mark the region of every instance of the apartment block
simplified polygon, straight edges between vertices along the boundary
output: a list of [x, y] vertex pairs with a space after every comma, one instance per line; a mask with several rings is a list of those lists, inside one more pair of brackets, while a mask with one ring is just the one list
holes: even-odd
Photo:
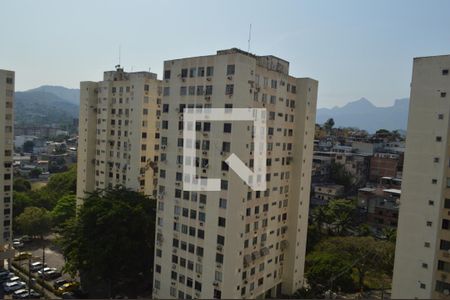
[[450, 146], [450, 73], [450, 55], [414, 58], [408, 125], [399, 216], [393, 282], [392, 298], [408, 298], [429, 299], [448, 298], [450, 291], [450, 166], [449, 160]]
[[[293, 293], [304, 285], [304, 267], [315, 121], [318, 81], [308, 78], [297, 78], [289, 75], [289, 62], [274, 56], [257, 56], [234, 48], [220, 51], [213, 55], [170, 60], [164, 62], [163, 95], [161, 121], [161, 147], [158, 184], [158, 201], [153, 294], [154, 298], [264, 298]], [[251, 169], [254, 165], [252, 121], [206, 121], [196, 122], [196, 158], [183, 158], [183, 144], [189, 142], [183, 139], [183, 112], [185, 108], [204, 110], [211, 108], [222, 108], [231, 113], [233, 108], [265, 108], [267, 112], [267, 190], [254, 192], [224, 161], [233, 153]], [[221, 183], [221, 191], [188, 191], [183, 189], [183, 159], [191, 160], [196, 165], [196, 173], [199, 178], [219, 178]]]
[[80, 100], [77, 189], [77, 198], [80, 204], [86, 192], [122, 185], [133, 190], [142, 192], [148, 195], [153, 195], [156, 187], [156, 177], [159, 148], [159, 126], [161, 94], [160, 82], [156, 74], [148, 72], [126, 72], [118, 65], [115, 71], [105, 71], [103, 81], [97, 82], [80, 82]]
[[0, 259], [6, 258], [5, 253], [5, 247], [10, 244], [11, 240], [12, 230], [13, 176], [13, 171], [12, 166], [14, 145], [13, 140], [13, 135], [14, 113], [13, 109], [15, 76], [14, 71], [0, 70]]

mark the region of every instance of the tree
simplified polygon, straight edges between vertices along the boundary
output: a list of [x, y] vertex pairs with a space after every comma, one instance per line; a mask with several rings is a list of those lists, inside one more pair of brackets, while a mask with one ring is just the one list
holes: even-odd
[[319, 292], [323, 292], [333, 287], [340, 289], [346, 292], [352, 292], [354, 289], [354, 285], [352, 277], [352, 269], [349, 265], [349, 261], [338, 253], [332, 253], [328, 251], [314, 251], [307, 256], [306, 261], [306, 271], [305, 275], [312, 290]]
[[26, 141], [23, 145], [23, 152], [28, 153], [32, 153], [35, 145], [36, 144], [32, 141]]
[[324, 124], [324, 127], [326, 131], [330, 134], [333, 127], [334, 127], [335, 123], [333, 118], [329, 118]]
[[37, 178], [42, 174], [42, 170], [39, 168], [33, 168], [30, 172], [30, 177], [33, 178]]
[[51, 218], [49, 213], [46, 209], [42, 208], [34, 207], [27, 207], [16, 219], [16, 223], [22, 233], [33, 237], [39, 236], [42, 240], [45, 235], [49, 233], [51, 229]]
[[338, 199], [334, 200], [331, 200], [326, 207], [325, 214], [329, 223], [329, 226], [334, 229], [335, 233], [339, 235], [344, 234], [348, 230], [355, 219], [356, 211], [356, 204], [354, 201], [345, 199]]
[[66, 262], [65, 270], [74, 275], [79, 272], [83, 287], [93, 296], [102, 298], [114, 296], [118, 294], [136, 297], [139, 290], [151, 287], [152, 276], [154, 237], [155, 231], [156, 201], [147, 197], [140, 193], [128, 190], [123, 187], [118, 187], [111, 189], [96, 191], [85, 198], [84, 203], [80, 208], [76, 218], [65, 225], [60, 242]]
[[347, 193], [351, 191], [354, 187], [354, 182], [355, 180], [351, 173], [346, 170], [344, 165], [339, 163], [333, 162], [331, 163], [330, 172], [330, 179], [335, 183], [341, 185], [343, 185], [345, 190]]
[[13, 194], [13, 199], [14, 203], [13, 208], [13, 216], [16, 218], [24, 211], [26, 207], [35, 206], [35, 203], [28, 193], [22, 192], [18, 192], [14, 191]]
[[366, 275], [370, 272], [371, 275], [378, 276], [381, 281], [384, 274], [392, 274], [394, 255], [395, 246], [392, 242], [377, 240], [372, 237], [361, 237], [349, 236], [347, 237], [336, 237], [325, 240], [316, 246], [315, 251], [323, 252], [333, 254], [338, 256], [340, 260], [345, 261], [349, 267], [355, 270], [358, 280], [358, 285], [359, 289], [363, 289]]
[[70, 219], [75, 217], [76, 211], [76, 196], [71, 194], [69, 194], [61, 197], [56, 204], [51, 213], [53, 223], [55, 226], [59, 226]]
[[29, 192], [31, 189], [31, 184], [28, 180], [19, 177], [19, 178], [14, 179], [13, 187], [14, 191], [19, 192]]

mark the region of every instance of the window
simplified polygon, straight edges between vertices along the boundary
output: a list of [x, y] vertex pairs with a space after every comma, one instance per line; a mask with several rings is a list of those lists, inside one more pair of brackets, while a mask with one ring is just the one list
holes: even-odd
[[447, 219], [443, 219], [442, 222], [442, 229], [444, 229], [448, 230], [450, 227], [450, 221]]
[[445, 92], [441, 92], [440, 95], [442, 98], [445, 98], [447, 93]]
[[228, 190], [228, 181], [226, 180], [221, 180], [221, 190]]
[[220, 208], [224, 208], [224, 210], [227, 206], [227, 200], [222, 198], [220, 198], [219, 201], [219, 206]]
[[232, 124], [230, 123], [225, 123], [224, 126], [224, 133], [231, 133]]
[[216, 262], [222, 264], [223, 264], [223, 255], [219, 253], [216, 253]]
[[165, 70], [164, 73], [164, 79], [170, 79], [171, 73], [171, 71], [169, 70]]
[[209, 76], [213, 76], [214, 72], [214, 67], [212, 66], [208, 66], [207, 68], [207, 72], [206, 76], [211, 77]]
[[450, 241], [444, 240], [440, 240], [440, 250], [443, 250], [448, 251], [450, 248]]
[[169, 96], [170, 94], [170, 88], [168, 87], [164, 87], [163, 91], [163, 95], [165, 96]]
[[187, 77], [188, 73], [188, 69], [182, 69], [181, 72], [181, 77], [183, 78]]
[[444, 69], [443, 68], [442, 73], [443, 76], [447, 76], [449, 74], [449, 70], [448, 69]]
[[223, 142], [222, 145], [222, 151], [225, 152], [230, 152], [231, 150], [231, 143], [229, 142]]
[[234, 64], [232, 65], [227, 65], [227, 75], [234, 75], [235, 73], [235, 66]]
[[442, 141], [442, 137], [441, 136], [437, 136], [436, 139], [437, 142], [441, 142]]
[[218, 220], [218, 226], [221, 227], [225, 227], [226, 225], [226, 219], [222, 217], [219, 217]]
[[234, 85], [232, 84], [227, 84], [226, 87], [225, 94], [228, 95], [232, 95], [234, 92]]
[[213, 91], [213, 87], [211, 85], [207, 85], [205, 88], [205, 95], [212, 95]]
[[444, 202], [444, 208], [449, 209], [450, 209], [450, 199], [445, 199]]
[[196, 77], [197, 70], [194, 66], [193, 68], [190, 68], [189, 73], [189, 77]]
[[220, 235], [217, 235], [217, 243], [218, 245], [222, 245], [223, 246], [225, 241], [225, 237]]
[[9, 77], [6, 78], [6, 83], [9, 84], [13, 84], [13, 78]]
[[219, 271], [215, 271], [215, 281], [222, 282], [222, 273]]
[[198, 72], [197, 70], [198, 77], [204, 77], [205, 75], [205, 68], [203, 67], [198, 67]]
[[182, 86], [181, 88], [180, 86], [180, 94], [181, 96], [185, 96], [187, 93], [187, 88], [186, 86]]
[[448, 177], [447, 180], [447, 188], [450, 188], [450, 177]]

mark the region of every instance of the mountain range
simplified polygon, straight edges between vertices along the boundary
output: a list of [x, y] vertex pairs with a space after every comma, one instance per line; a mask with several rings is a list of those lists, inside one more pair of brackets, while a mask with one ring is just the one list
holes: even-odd
[[409, 103], [409, 99], [407, 98], [399, 99], [395, 100], [393, 106], [383, 107], [377, 107], [365, 98], [363, 98], [348, 103], [342, 107], [324, 108], [320, 108], [317, 110], [316, 123], [322, 124], [330, 118], [333, 118], [335, 122], [335, 127], [355, 127], [367, 130], [370, 134], [381, 128], [391, 130], [406, 130], [407, 126]]
[[[37, 88], [15, 93], [15, 118], [16, 124], [48, 125], [49, 124], [71, 124], [73, 118], [78, 118], [79, 110], [79, 89], [71, 89], [59, 86], [54, 86], [46, 85]], [[335, 122], [335, 127], [355, 127], [366, 130], [371, 133], [382, 128], [390, 130], [406, 130], [408, 114], [409, 102], [408, 98], [399, 99], [395, 100], [393, 106], [383, 107], [377, 107], [364, 97], [360, 99], [350, 102], [341, 107], [325, 108], [319, 108], [317, 111], [316, 123], [322, 124], [331, 117]]]
[[43, 86], [38, 88], [21, 92], [16, 92], [14, 108], [15, 112], [15, 125], [32, 125], [36, 126], [43, 125], [68, 125], [72, 124], [73, 118], [78, 118], [79, 110], [79, 89], [69, 89], [57, 86]]

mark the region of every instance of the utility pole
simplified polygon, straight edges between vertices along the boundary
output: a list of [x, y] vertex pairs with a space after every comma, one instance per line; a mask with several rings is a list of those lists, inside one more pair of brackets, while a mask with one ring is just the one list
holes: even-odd
[[31, 281], [32, 283], [31, 277], [32, 279], [31, 274], [31, 258], [33, 257], [29, 256], [28, 261], [28, 294], [30, 297], [31, 287]]

